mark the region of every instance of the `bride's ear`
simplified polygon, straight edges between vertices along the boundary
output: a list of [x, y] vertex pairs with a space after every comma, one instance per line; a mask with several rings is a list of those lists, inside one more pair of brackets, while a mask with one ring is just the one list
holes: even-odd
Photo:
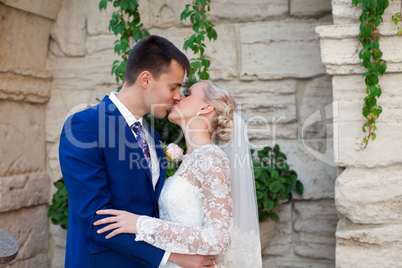
[[215, 107], [211, 104], [208, 104], [203, 107], [201, 109], [199, 113], [200, 114], [201, 114], [205, 115], [210, 113], [214, 111]]

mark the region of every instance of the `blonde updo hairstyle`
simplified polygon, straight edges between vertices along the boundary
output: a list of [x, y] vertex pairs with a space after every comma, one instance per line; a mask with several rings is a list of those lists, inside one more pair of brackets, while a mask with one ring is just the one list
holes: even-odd
[[204, 101], [211, 104], [215, 107], [213, 118], [211, 123], [211, 127], [210, 132], [213, 138], [215, 138], [224, 142], [229, 142], [232, 136], [234, 123], [234, 112], [237, 105], [234, 98], [222, 87], [208, 80], [201, 80], [200, 82], [206, 83], [207, 85], [204, 89]]

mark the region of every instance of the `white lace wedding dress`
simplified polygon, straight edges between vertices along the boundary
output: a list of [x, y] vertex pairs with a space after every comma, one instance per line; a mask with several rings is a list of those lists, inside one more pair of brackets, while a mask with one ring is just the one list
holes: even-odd
[[[259, 254], [259, 240], [251, 234], [251, 237], [232, 237], [237, 232], [233, 228], [230, 171], [228, 160], [224, 152], [217, 145], [206, 145], [195, 150], [189, 155], [185, 156], [182, 163], [176, 173], [166, 180], [158, 202], [160, 215], [160, 219], [142, 216], [138, 219], [136, 241], [144, 241], [157, 247], [167, 251], [186, 254], [219, 255], [217, 267], [255, 267], [257, 266], [232, 265], [229, 263], [236, 263], [237, 258], [243, 259], [251, 256], [244, 256], [244, 246], [249, 247], [248, 250], [255, 248], [252, 252]], [[169, 262], [162, 268], [178, 268], [178, 265]]]

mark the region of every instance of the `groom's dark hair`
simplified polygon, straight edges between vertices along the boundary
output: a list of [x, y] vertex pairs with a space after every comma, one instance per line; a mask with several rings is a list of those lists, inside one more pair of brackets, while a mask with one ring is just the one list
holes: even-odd
[[138, 41], [131, 51], [127, 61], [125, 78], [124, 82], [129, 86], [134, 83], [141, 72], [148, 71], [153, 75], [155, 79], [159, 79], [161, 74], [169, 72], [172, 60], [176, 60], [186, 72], [187, 76], [190, 74], [190, 64], [188, 58], [172, 43], [168, 40], [160, 36], [150, 35]]

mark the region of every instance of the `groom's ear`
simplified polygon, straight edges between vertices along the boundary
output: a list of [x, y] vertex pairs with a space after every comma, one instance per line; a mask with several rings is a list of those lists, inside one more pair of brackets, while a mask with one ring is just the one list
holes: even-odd
[[138, 80], [140, 84], [143, 88], [149, 88], [151, 80], [152, 80], [152, 74], [148, 71], [142, 71], [138, 77]]

